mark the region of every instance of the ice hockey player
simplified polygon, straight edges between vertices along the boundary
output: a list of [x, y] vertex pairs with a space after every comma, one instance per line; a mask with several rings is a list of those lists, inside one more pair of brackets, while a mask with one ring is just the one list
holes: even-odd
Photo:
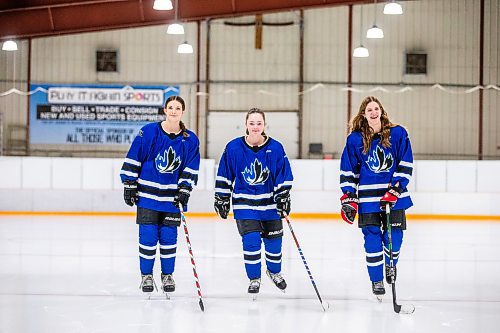
[[[385, 292], [383, 279], [384, 257], [385, 253], [386, 282], [390, 284], [396, 279], [396, 264], [398, 260], [403, 238], [403, 232], [406, 228], [406, 221], [405, 210], [413, 205], [407, 188], [412, 174], [413, 164], [412, 150], [407, 131], [401, 126], [391, 123], [387, 114], [377, 97], [369, 96], [362, 101], [358, 112], [350, 124], [350, 133], [341, 157], [340, 170], [340, 187], [343, 194], [341, 198], [341, 215], [343, 220], [350, 224], [354, 222], [359, 209], [358, 225], [361, 229], [364, 236], [364, 246], [366, 254], [366, 262], [369, 276], [372, 283], [372, 292], [380, 301]], [[392, 244], [394, 263], [394, 267], [390, 267], [386, 221], [385, 207], [387, 203], [391, 208]]]
[[160, 249], [161, 273], [162, 290], [166, 293], [175, 291], [175, 283], [172, 275], [174, 271], [177, 245], [177, 231], [181, 221], [179, 204], [186, 210], [191, 191], [197, 182], [200, 159], [198, 138], [193, 132], [187, 129], [180, 119], [185, 111], [185, 101], [179, 96], [171, 96], [166, 99], [164, 110], [166, 120], [145, 125], [134, 139], [123, 164], [120, 174], [124, 189], [124, 200], [128, 206], [137, 205], [137, 216], [136, 221], [139, 226], [139, 259], [142, 278], [140, 289], [146, 293], [151, 293], [157, 287], [153, 277], [153, 270], [158, 244]]
[[264, 241], [266, 265], [266, 274], [279, 289], [283, 291], [288, 287], [281, 272], [283, 225], [281, 218], [290, 213], [291, 204], [290, 195], [293, 178], [289, 161], [281, 143], [270, 137], [264, 131], [266, 123], [264, 112], [256, 108], [251, 108], [246, 115], [246, 136], [235, 138], [227, 144], [220, 160], [216, 180], [214, 209], [222, 219], [226, 219], [230, 210], [230, 203], [232, 198], [233, 213], [239, 233], [242, 238], [244, 263], [249, 282], [248, 293], [255, 295], [259, 292], [261, 277], [261, 245]]

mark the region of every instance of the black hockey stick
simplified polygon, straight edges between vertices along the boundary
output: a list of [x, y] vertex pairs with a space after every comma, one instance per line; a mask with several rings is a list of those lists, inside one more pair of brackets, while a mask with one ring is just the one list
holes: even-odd
[[195, 282], [197, 289], [199, 300], [199, 305], [202, 311], [204, 312], [204, 306], [202, 298], [201, 289], [197, 272], [193, 253], [190, 240], [185, 217], [182, 211], [182, 207], [183, 206], [179, 205], [180, 213], [184, 231], [186, 238], [187, 243], [191, 261], [192, 266], [195, 279]]
[[325, 309], [330, 307], [328, 302], [322, 300], [315, 282], [313, 278], [305, 258], [296, 236], [294, 232], [290, 221], [288, 217], [289, 216], [284, 216], [285, 220], [286, 220], [294, 240], [297, 247], [300, 255], [305, 267], [315, 291], [318, 298], [323, 309], [323, 311], [327, 311]]
[[390, 264], [391, 279], [393, 306], [395, 312], [405, 314], [411, 314], [415, 311], [415, 307], [411, 304], [402, 306], [402, 305], [397, 304], [396, 297], [395, 278], [394, 280], [395, 274], [395, 269], [393, 256], [392, 245], [392, 228], [390, 220], [390, 205], [386, 203], [386, 219], [388, 239], [388, 244]]

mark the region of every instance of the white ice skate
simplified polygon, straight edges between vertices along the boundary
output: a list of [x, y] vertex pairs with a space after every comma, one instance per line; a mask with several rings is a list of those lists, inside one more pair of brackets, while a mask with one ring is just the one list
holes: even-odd
[[260, 285], [261, 283], [260, 278], [256, 278], [258, 279], [251, 279], [250, 282], [248, 289], [248, 293], [252, 296], [252, 300], [255, 301], [260, 290]]
[[162, 285], [162, 289], [167, 299], [170, 299], [170, 297], [168, 293], [174, 292], [175, 290], [175, 282], [173, 278], [172, 274], [163, 274], [162, 272], [161, 277]]
[[385, 294], [385, 289], [383, 281], [378, 281], [376, 282], [372, 282], [372, 291], [375, 296], [379, 302], [382, 302], [383, 298], [383, 297]]
[[281, 290], [283, 292], [285, 292], [287, 285], [285, 280], [281, 273], [272, 273], [268, 270], [267, 269], [266, 273], [269, 278], [270, 278], [277, 288]]
[[151, 296], [151, 294], [155, 289], [158, 290], [152, 274], [145, 274], [147, 275], [142, 275], [142, 278], [141, 283], [139, 287], [144, 293], [148, 294], [148, 300]]

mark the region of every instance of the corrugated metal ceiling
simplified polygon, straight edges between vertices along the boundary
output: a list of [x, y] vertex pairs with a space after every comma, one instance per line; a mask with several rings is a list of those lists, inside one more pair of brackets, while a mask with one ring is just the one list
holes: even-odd
[[[162, 24], [172, 22], [175, 18], [175, 10], [165, 11], [157, 11], [153, 9], [153, 0], [20, 0], [16, 1], [6, 0], [0, 0], [0, 39], [37, 37], [84, 32]], [[375, 0], [178, 0], [177, 18], [182, 21], [193, 21], [211, 18], [232, 17], [261, 13], [345, 5], [365, 3], [373, 3]]]

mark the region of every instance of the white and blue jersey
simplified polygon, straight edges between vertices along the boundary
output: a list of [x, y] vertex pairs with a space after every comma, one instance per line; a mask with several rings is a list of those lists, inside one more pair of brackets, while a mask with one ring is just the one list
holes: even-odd
[[362, 136], [359, 131], [353, 131], [347, 138], [347, 142], [341, 157], [340, 170], [340, 186], [343, 193], [350, 192], [358, 195], [359, 201], [359, 214], [381, 212], [380, 199], [387, 191], [389, 186], [398, 183], [403, 192], [393, 208], [395, 210], [407, 209], [413, 205], [407, 187], [411, 178], [413, 169], [413, 158], [411, 146], [407, 131], [402, 126], [395, 126], [390, 128], [390, 147], [384, 148], [381, 144], [381, 137], [377, 133], [373, 138], [370, 149], [367, 154], [363, 154], [363, 145]]
[[265, 143], [258, 147], [252, 147], [247, 144], [244, 137], [238, 137], [227, 144], [220, 160], [216, 181], [215, 194], [224, 197], [232, 197], [232, 204], [235, 220], [258, 220], [263, 221], [280, 219], [276, 209], [276, 198], [288, 195], [292, 185], [293, 177], [289, 161], [281, 143], [269, 137]]
[[[191, 191], [197, 183], [200, 163], [199, 141], [196, 135], [190, 130], [182, 131], [178, 134], [167, 134], [162, 128], [160, 123], [151, 123], [144, 126], [134, 140], [123, 164], [120, 174], [122, 182], [133, 181], [138, 183], [138, 198], [137, 206], [157, 211], [178, 213], [179, 209], [172, 203], [178, 187], [182, 187]], [[189, 136], [185, 137], [182, 132], [186, 132]]]

